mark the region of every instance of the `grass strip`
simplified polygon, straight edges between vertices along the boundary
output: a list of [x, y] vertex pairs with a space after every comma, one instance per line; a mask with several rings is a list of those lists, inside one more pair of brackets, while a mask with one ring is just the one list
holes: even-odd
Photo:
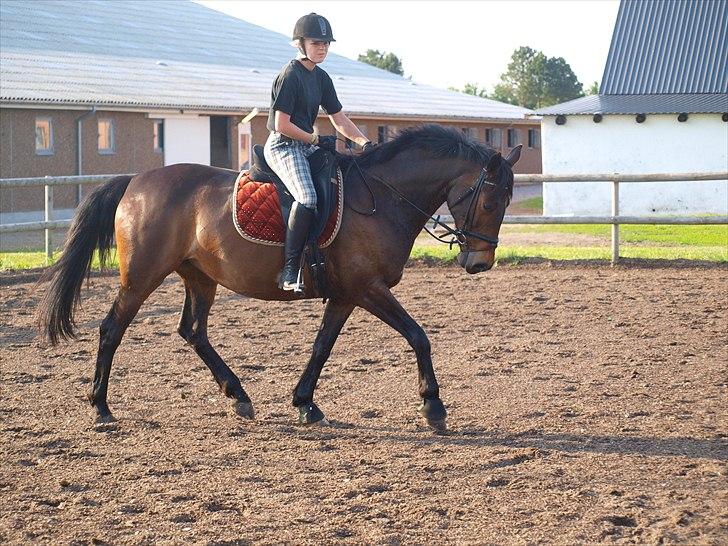
[[[620, 240], [624, 242], [648, 242], [672, 245], [714, 246], [722, 246], [728, 249], [728, 225], [621, 225], [620, 230]], [[574, 224], [572, 225], [507, 225], [502, 227], [503, 232], [520, 233], [559, 233], [587, 235], [609, 239], [611, 235], [611, 225], [592, 225]]]
[[[611, 250], [606, 243], [604, 246], [566, 246], [542, 245], [503, 246], [497, 250], [497, 261], [504, 263], [517, 264], [531, 258], [539, 258], [558, 261], [581, 260], [611, 260]], [[706, 245], [702, 246], [688, 245], [632, 245], [622, 245], [620, 249], [620, 257], [661, 260], [692, 260], [728, 263], [728, 246], [720, 245]], [[45, 256], [43, 252], [2, 252], [0, 256], [0, 271], [33, 269], [45, 266]], [[415, 244], [410, 256], [411, 260], [427, 263], [444, 265], [453, 263], [458, 252], [457, 247], [450, 249], [446, 245], [436, 246]], [[113, 269], [118, 268], [117, 256], [112, 252], [109, 268]], [[94, 256], [93, 270], [99, 270], [98, 256]], [[57, 253], [54, 258], [59, 258]]]

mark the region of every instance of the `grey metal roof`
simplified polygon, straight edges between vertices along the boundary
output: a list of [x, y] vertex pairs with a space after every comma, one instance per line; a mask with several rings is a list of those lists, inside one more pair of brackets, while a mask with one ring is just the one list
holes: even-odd
[[728, 93], [728, 2], [724, 0], [622, 0], [617, 18], [599, 94], [724, 93]]
[[600, 113], [605, 114], [659, 114], [682, 113], [723, 113], [728, 112], [728, 94], [664, 94], [662, 95], [592, 95], [538, 110], [535, 114], [542, 115], [572, 115]]
[[622, 0], [617, 18], [599, 95], [589, 96], [537, 110], [536, 115], [605, 114], [728, 113], [728, 0]]
[[[175, 108], [247, 112], [256, 107], [264, 111], [269, 107], [271, 83], [281, 67], [296, 55], [288, 37], [185, 0], [32, 0], [1, 0], [0, 9], [0, 101], [7, 103], [58, 104], [93, 104], [110, 107]], [[361, 115], [496, 120], [523, 120], [530, 110], [499, 102], [418, 84], [389, 72], [331, 53], [323, 66], [332, 77], [346, 112]]]

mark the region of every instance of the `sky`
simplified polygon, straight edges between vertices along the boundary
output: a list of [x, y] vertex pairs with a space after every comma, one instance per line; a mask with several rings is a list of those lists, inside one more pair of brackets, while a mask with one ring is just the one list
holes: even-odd
[[563, 57], [586, 89], [595, 81], [601, 81], [620, 0], [471, 0], [467, 1], [401, 0], [371, 0], [301, 1], [195, 0], [200, 4], [283, 34], [290, 35], [297, 18], [312, 11], [325, 16], [330, 21], [336, 42], [332, 44], [330, 52], [354, 59], [369, 49], [395, 53], [402, 62], [406, 76], [418, 82], [444, 88], [461, 88], [467, 83], [474, 83], [490, 92], [506, 70], [513, 51], [523, 45], [542, 51], [547, 57]]

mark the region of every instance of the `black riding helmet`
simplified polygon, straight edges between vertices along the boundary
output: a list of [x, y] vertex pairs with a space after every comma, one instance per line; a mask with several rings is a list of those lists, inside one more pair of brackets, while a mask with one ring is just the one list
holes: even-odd
[[296, 22], [293, 33], [293, 40], [305, 38], [320, 41], [331, 42], [335, 41], [329, 21], [326, 18], [315, 13], [311, 13], [302, 17]]

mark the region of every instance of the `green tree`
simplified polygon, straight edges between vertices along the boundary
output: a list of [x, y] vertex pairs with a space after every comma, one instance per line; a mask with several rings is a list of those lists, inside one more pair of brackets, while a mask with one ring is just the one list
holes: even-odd
[[392, 53], [381, 52], [377, 50], [368, 49], [365, 54], [358, 56], [358, 61], [363, 62], [402, 76], [404, 75], [404, 73], [401, 60], [396, 55]]
[[548, 58], [541, 52], [528, 47], [519, 47], [513, 53], [506, 72], [501, 75], [501, 81], [495, 88], [493, 93], [489, 98], [533, 109], [539, 108], [566, 101], [583, 96], [583, 88], [568, 64], [563, 58]]
[[459, 92], [476, 96], [483, 98], [488, 98], [488, 96], [486, 88], [479, 88], [478, 84], [470, 83], [466, 83], [463, 89], [453, 87], [449, 87], [448, 90]]
[[599, 92], [599, 83], [595, 80], [591, 85], [586, 91], [585, 94], [588, 95], [597, 95]]

